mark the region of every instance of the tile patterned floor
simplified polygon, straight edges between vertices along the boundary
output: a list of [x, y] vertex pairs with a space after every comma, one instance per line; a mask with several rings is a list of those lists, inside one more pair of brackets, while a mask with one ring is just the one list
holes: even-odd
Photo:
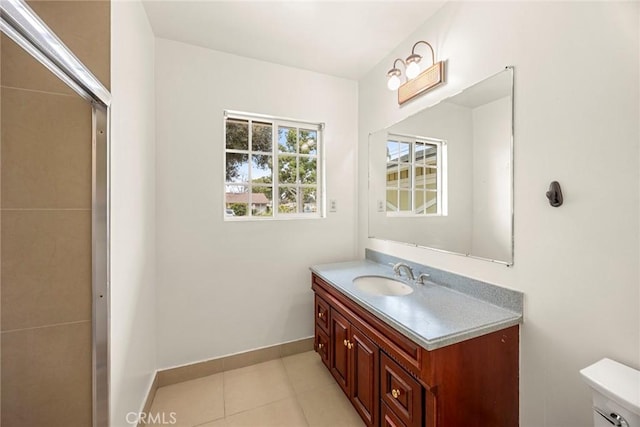
[[360, 418], [315, 352], [311, 351], [225, 372], [194, 380], [159, 388], [150, 410], [152, 414], [165, 413], [165, 420], [170, 420], [171, 412], [175, 413], [176, 427], [305, 427], [360, 427], [364, 425]]

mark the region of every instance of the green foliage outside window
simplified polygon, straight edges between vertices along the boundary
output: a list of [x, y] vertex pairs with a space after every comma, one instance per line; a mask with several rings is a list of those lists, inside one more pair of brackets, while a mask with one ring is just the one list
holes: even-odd
[[235, 216], [245, 216], [247, 213], [247, 205], [242, 203], [233, 203], [231, 204], [230, 204], [229, 208], [233, 210]]
[[[274, 208], [277, 204], [277, 213], [293, 214], [318, 212], [318, 173], [319, 163], [318, 154], [319, 130], [311, 130], [282, 124], [277, 120], [263, 122], [251, 119], [231, 117], [225, 121], [226, 136], [225, 141], [225, 177], [227, 194], [251, 193], [251, 206], [237, 202], [229, 206], [237, 216], [274, 216]], [[265, 198], [255, 196], [262, 193], [269, 202], [265, 204]]]

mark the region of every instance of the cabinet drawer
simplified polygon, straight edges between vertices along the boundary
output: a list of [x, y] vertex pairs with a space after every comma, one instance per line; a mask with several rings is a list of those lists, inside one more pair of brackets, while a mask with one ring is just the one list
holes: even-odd
[[327, 335], [329, 332], [329, 304], [317, 295], [315, 297], [315, 321], [317, 326], [320, 327]]
[[404, 423], [393, 413], [385, 403], [381, 403], [381, 413], [382, 427], [406, 427]]
[[417, 427], [422, 425], [422, 386], [410, 375], [394, 361], [384, 353], [381, 353], [380, 362], [380, 381], [381, 399], [398, 418], [408, 427]]
[[329, 357], [330, 354], [329, 349], [329, 339], [327, 335], [316, 325], [315, 332], [315, 339], [314, 346], [315, 350], [320, 356], [322, 361], [328, 369], [330, 368]]

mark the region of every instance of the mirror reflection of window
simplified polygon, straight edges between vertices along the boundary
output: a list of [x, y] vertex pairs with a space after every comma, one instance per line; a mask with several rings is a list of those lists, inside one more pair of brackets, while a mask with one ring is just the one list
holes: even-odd
[[442, 153], [446, 146], [445, 141], [429, 138], [389, 134], [386, 146], [387, 155], [386, 176], [386, 213], [392, 215], [444, 215], [442, 191], [444, 191], [441, 179], [444, 167]]
[[[509, 67], [497, 73], [409, 116], [386, 128], [370, 133], [368, 150], [368, 237], [434, 249], [511, 265], [513, 261], [513, 68]], [[400, 186], [402, 182], [408, 184], [411, 179], [411, 200], [400, 193], [410, 188]], [[402, 167], [411, 162], [412, 173], [402, 178]], [[413, 157], [410, 161], [403, 157], [409, 153]]]

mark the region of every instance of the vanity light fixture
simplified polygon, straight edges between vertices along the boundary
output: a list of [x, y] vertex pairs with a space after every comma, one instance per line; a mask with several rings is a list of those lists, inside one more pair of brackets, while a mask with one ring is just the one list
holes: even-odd
[[402, 74], [401, 70], [397, 68], [396, 64], [399, 60], [404, 66], [406, 71], [406, 64], [401, 58], [396, 58], [393, 64], [393, 68], [387, 72], [388, 81], [387, 85], [390, 90], [396, 90], [400, 87], [401, 83], [400, 77]]
[[419, 64], [423, 57], [415, 53], [416, 47], [421, 43], [425, 44], [430, 48], [431, 52], [432, 60], [432, 64], [435, 64], [435, 55], [433, 47], [429, 43], [425, 41], [418, 41], [413, 45], [411, 53], [406, 59], [405, 63], [407, 64], [406, 74], [409, 79], [415, 78], [420, 72], [420, 66]]
[[[433, 47], [428, 42], [420, 40], [413, 45], [411, 53], [404, 61], [399, 58], [394, 61], [392, 69], [387, 72], [388, 81], [387, 85], [390, 90], [398, 90], [398, 102], [400, 105], [421, 94], [443, 83], [444, 83], [444, 61], [435, 62], [435, 53]], [[432, 65], [421, 72], [420, 64], [422, 56], [416, 53], [416, 49], [420, 44], [424, 44], [428, 46], [431, 52]], [[401, 83], [401, 71], [396, 65], [399, 60], [404, 65], [406, 79], [405, 83]]]

